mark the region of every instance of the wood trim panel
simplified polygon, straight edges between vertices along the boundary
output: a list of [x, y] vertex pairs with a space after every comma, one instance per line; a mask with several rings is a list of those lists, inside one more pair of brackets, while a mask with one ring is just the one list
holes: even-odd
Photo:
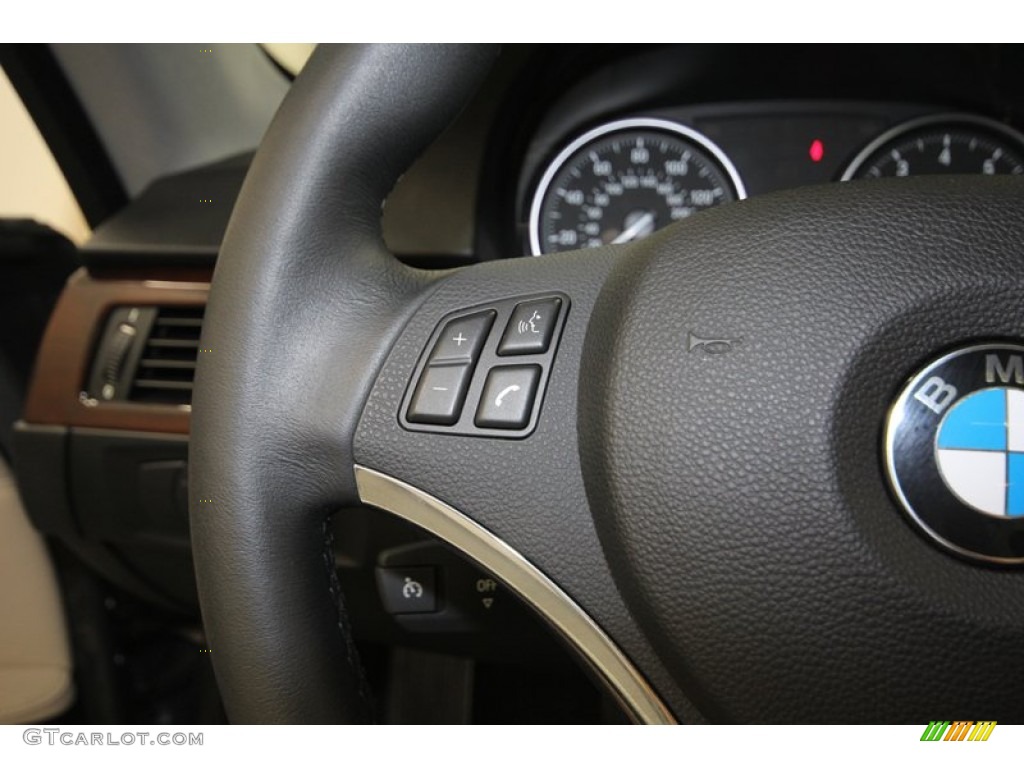
[[24, 421], [33, 424], [119, 429], [184, 434], [189, 432], [190, 417], [189, 408], [119, 402], [92, 402], [82, 396], [96, 339], [111, 308], [119, 306], [204, 306], [208, 296], [210, 273], [190, 272], [188, 283], [181, 279], [186, 276], [176, 272], [146, 274], [145, 278], [95, 279], [82, 268], [71, 276], [53, 312], [39, 350], [24, 412]]

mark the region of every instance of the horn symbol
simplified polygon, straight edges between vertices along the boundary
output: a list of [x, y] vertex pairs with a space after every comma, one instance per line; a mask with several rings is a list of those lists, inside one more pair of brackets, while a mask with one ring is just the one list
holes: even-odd
[[687, 351], [691, 353], [698, 349], [702, 349], [707, 354], [724, 354], [730, 352], [735, 345], [739, 344], [743, 340], [736, 338], [703, 338], [698, 336], [691, 332], [688, 332], [688, 342]]

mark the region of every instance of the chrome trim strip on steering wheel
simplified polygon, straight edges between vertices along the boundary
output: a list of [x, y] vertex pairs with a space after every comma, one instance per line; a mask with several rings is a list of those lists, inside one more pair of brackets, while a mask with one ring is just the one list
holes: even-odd
[[423, 491], [383, 473], [356, 464], [355, 475], [361, 500], [366, 504], [387, 511], [416, 525], [448, 543], [494, 575], [533, 609], [576, 650], [634, 721], [641, 724], [676, 724], [676, 719], [641, 674], [601, 628], [559, 587], [513, 548], [459, 511]]

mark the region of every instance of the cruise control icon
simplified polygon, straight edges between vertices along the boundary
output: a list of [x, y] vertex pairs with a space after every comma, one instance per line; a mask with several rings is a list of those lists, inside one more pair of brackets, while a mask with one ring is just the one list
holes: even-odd
[[405, 599], [417, 599], [422, 597], [424, 592], [422, 584], [410, 577], [406, 577], [404, 581], [404, 585], [402, 589], [402, 594]]

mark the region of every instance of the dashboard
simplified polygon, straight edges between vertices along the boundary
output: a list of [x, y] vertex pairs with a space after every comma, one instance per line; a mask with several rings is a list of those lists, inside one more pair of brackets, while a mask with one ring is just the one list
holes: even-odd
[[[708, 207], [794, 187], [864, 177], [942, 172], [1015, 173], [1021, 166], [1024, 98], [1013, 74], [1024, 64], [1024, 55], [1014, 46], [651, 46], [597, 45], [589, 46], [507, 46], [489, 81], [460, 117], [399, 181], [382, 213], [384, 237], [391, 250], [415, 266], [442, 268], [610, 242], [632, 227], [629, 237], [641, 236]], [[89, 267], [211, 267], [251, 156], [246, 154], [158, 179], [125, 208], [99, 226], [83, 252]], [[556, 216], [572, 216], [572, 226], [555, 226]], [[564, 186], [574, 172], [587, 184]], [[618, 195], [618, 184], [637, 186]], [[642, 162], [627, 164], [633, 151]]]

